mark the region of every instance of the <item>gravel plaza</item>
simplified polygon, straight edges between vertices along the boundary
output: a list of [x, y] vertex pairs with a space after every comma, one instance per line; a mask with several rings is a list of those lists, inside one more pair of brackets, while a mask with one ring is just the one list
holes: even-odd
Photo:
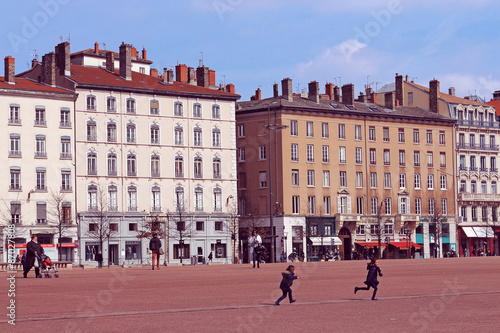
[[[299, 280], [295, 280], [292, 289], [296, 303], [290, 305], [285, 299], [279, 307], [272, 304], [282, 294], [278, 287], [287, 263], [265, 264], [258, 270], [247, 264], [223, 265], [170, 266], [153, 271], [149, 267], [60, 270], [60, 279], [35, 279], [33, 270], [25, 280], [20, 272], [15, 277], [15, 297], [2, 297], [3, 316], [0, 321], [0, 332], [31, 332], [35, 330], [59, 332], [242, 332], [426, 332], [498, 332], [500, 292], [500, 257], [477, 257], [413, 260], [379, 260], [383, 275], [379, 280], [378, 302], [370, 300], [371, 291], [360, 291], [354, 296], [354, 286], [362, 286], [366, 276], [366, 261], [355, 261], [295, 263]], [[8, 309], [10, 299], [15, 299], [15, 326], [9, 324]], [[10, 283], [7, 272], [2, 272], [2, 292], [7, 295]]]

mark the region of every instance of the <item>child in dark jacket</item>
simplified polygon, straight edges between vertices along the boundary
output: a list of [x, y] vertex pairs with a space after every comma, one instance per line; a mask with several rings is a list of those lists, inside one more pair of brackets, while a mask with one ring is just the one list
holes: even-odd
[[296, 301], [292, 296], [292, 292], [291, 288], [294, 279], [298, 279], [298, 277], [294, 275], [295, 271], [295, 266], [291, 265], [289, 265], [286, 270], [287, 271], [282, 272], [282, 280], [280, 284], [280, 289], [282, 290], [283, 294], [275, 303], [275, 305], [281, 305], [279, 304], [283, 299], [287, 298], [286, 297], [288, 293], [290, 303], [292, 303]]
[[381, 271], [380, 267], [378, 267], [378, 261], [377, 259], [372, 257], [371, 262], [367, 265], [367, 269], [368, 271], [366, 280], [364, 283], [368, 286], [366, 287], [355, 287], [354, 293], [356, 294], [358, 290], [369, 290], [371, 286], [374, 289], [372, 297], [372, 300], [377, 300], [376, 295], [378, 288], [379, 281], [377, 279], [377, 274], [382, 277], [383, 275]]

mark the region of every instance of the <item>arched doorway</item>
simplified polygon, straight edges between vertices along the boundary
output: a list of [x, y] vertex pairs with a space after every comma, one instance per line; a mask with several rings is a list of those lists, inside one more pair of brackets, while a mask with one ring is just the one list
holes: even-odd
[[351, 251], [352, 247], [351, 234], [349, 230], [345, 227], [343, 227], [339, 232], [339, 237], [342, 241], [342, 245], [340, 247], [340, 257], [344, 260], [351, 260]]

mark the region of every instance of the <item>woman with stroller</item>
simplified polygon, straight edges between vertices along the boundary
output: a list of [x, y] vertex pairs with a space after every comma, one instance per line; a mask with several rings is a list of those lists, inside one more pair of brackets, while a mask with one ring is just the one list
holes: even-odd
[[28, 273], [34, 265], [35, 271], [36, 278], [42, 278], [42, 275], [40, 273], [40, 268], [41, 263], [39, 257], [45, 252], [41, 246], [37, 241], [37, 235], [31, 235], [31, 241], [27, 243], [27, 247], [26, 264], [24, 270], [23, 277], [26, 278]]

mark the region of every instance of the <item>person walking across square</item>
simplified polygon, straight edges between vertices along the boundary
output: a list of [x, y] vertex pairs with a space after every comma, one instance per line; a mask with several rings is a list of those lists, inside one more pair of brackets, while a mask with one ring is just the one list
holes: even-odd
[[287, 294], [288, 294], [290, 303], [294, 303], [296, 301], [292, 296], [292, 292], [291, 287], [293, 283], [293, 280], [298, 279], [299, 277], [295, 275], [295, 266], [291, 265], [289, 265], [286, 270], [287, 271], [282, 272], [282, 280], [280, 284], [280, 289], [282, 290], [283, 294], [275, 303], [275, 305], [280, 305], [279, 303], [286, 298]]
[[159, 271], [160, 254], [160, 250], [162, 245], [160, 239], [157, 238], [157, 235], [158, 234], [154, 233], [149, 245], [152, 252], [152, 270], [154, 270], [155, 264], [155, 259], [157, 263], [157, 268]]
[[262, 239], [256, 230], [254, 230], [252, 235], [249, 240], [250, 250], [251, 253], [253, 258], [253, 268], [255, 268], [255, 265], [257, 261], [257, 267], [260, 268], [260, 254], [258, 250], [257, 249], [262, 243]]
[[374, 289], [372, 297], [372, 300], [378, 300], [375, 295], [377, 294], [379, 281], [378, 282], [377, 275], [378, 275], [382, 277], [383, 275], [381, 271], [380, 267], [378, 267], [378, 260], [372, 256], [371, 261], [371, 262], [367, 264], [367, 269], [368, 271], [366, 280], [364, 283], [368, 286], [366, 287], [355, 287], [354, 292], [355, 295], [359, 290], [369, 290], [371, 286]]

